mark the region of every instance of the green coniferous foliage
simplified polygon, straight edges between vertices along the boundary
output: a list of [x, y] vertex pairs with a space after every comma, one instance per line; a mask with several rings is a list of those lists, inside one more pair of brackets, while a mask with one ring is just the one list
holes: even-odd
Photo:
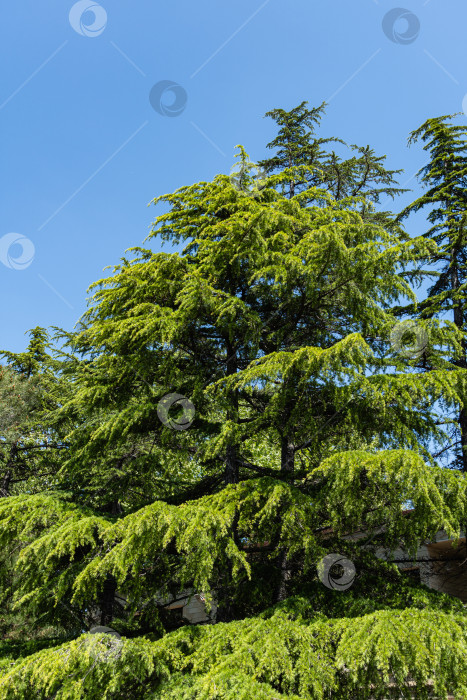
[[325, 102], [316, 108], [308, 109], [306, 101], [289, 111], [274, 109], [264, 115], [273, 119], [279, 128], [277, 136], [266, 146], [275, 150], [275, 154], [270, 158], [262, 160], [259, 164], [267, 173], [284, 172], [288, 168], [295, 167], [294, 176], [289, 178], [287, 183], [282, 184], [282, 191], [290, 197], [301, 191], [308, 190], [314, 203], [312, 186], [319, 187], [330, 193], [335, 200], [344, 200], [348, 198], [365, 197], [359, 201], [359, 208], [362, 218], [370, 219], [388, 228], [397, 229], [389, 212], [375, 212], [374, 205], [395, 197], [406, 190], [397, 186], [397, 176], [403, 171], [399, 170], [389, 170], [383, 165], [387, 156], [377, 156], [369, 146], [350, 145], [351, 157], [343, 158], [333, 150], [329, 152], [325, 147], [329, 144], [337, 143], [348, 149], [346, 143], [340, 138], [333, 137], [325, 138], [316, 135], [316, 129], [320, 126], [326, 107]]
[[30, 339], [26, 352], [14, 353], [4, 350], [0, 352], [8, 363], [0, 368], [0, 428], [2, 439], [0, 443], [0, 496], [9, 496], [13, 487], [16, 493], [27, 488], [28, 492], [42, 489], [44, 485], [52, 483], [48, 479], [54, 474], [54, 464], [60, 462], [57, 452], [65, 447], [61, 438], [52, 427], [50, 420], [51, 414], [58, 404], [59, 399], [63, 401], [66, 397], [60, 384], [59, 373], [60, 362], [48, 353], [50, 340], [47, 331], [39, 326], [29, 331]]
[[[168, 212], [157, 217], [151, 239], [186, 245], [180, 254], [137, 248], [108, 277], [96, 283], [79, 332], [68, 336], [69, 349], [63, 374], [68, 384], [50, 423], [69, 428], [57, 483], [36, 493], [23, 493], [0, 500], [0, 545], [17, 551], [15, 604], [18, 611], [70, 631], [73, 641], [51, 639], [43, 650], [7, 647], [0, 662], [0, 698], [269, 698], [304, 699], [385, 697], [410, 692], [419, 697], [467, 692], [467, 618], [461, 602], [405, 581], [395, 565], [377, 560], [376, 547], [412, 549], [442, 528], [455, 538], [466, 516], [466, 476], [439, 467], [430, 456], [431, 444], [445, 440], [436, 411], [458, 407], [465, 387], [465, 371], [451, 362], [461, 351], [459, 330], [452, 324], [427, 319], [419, 324], [429, 338], [430, 367], [422, 369], [389, 340], [396, 320], [391, 307], [404, 297], [416, 301], [403, 271], [436, 252], [436, 243], [421, 237], [414, 240], [359, 213], [365, 196], [341, 200], [314, 185], [291, 192], [289, 184], [315, 168], [301, 162], [269, 175], [262, 188], [235, 187], [225, 174], [155, 199], [169, 205]], [[166, 596], [188, 589], [204, 593], [208, 604], [218, 603], [216, 624], [186, 625], [166, 611]], [[317, 577], [322, 556], [337, 552], [353, 560], [358, 575], [345, 592], [325, 587]], [[160, 403], [169, 393], [187, 397], [195, 409], [177, 407], [163, 414]], [[123, 639], [80, 633], [97, 624], [113, 626]], [[356, 542], [345, 537], [359, 530], [368, 536]], [[410, 518], [403, 512], [406, 502], [413, 504]], [[187, 429], [179, 430], [183, 417], [190, 419]]]
[[[437, 243], [437, 251], [426, 261], [435, 266], [435, 271], [426, 272], [436, 279], [429, 289], [427, 297], [419, 306], [420, 318], [431, 318], [452, 314], [456, 327], [465, 334], [467, 314], [466, 289], [467, 279], [467, 128], [463, 125], [457, 125], [452, 121], [457, 115], [448, 115], [428, 120], [410, 135], [409, 144], [420, 141], [424, 144], [423, 149], [429, 153], [429, 161], [418, 173], [425, 190], [421, 196], [403, 210], [399, 218], [403, 219], [411, 213], [429, 208], [427, 218], [431, 226], [424, 235]], [[455, 466], [467, 472], [467, 413], [463, 408], [457, 415], [458, 430], [454, 438]], [[462, 355], [455, 360], [458, 367], [467, 368], [467, 344], [464, 336], [462, 340]]]
[[[59, 402], [67, 399], [64, 382], [60, 379], [60, 362], [49, 354], [50, 338], [46, 330], [39, 326], [29, 331], [30, 339], [26, 351], [22, 353], [1, 352], [8, 363], [0, 368], [0, 497], [9, 503], [9, 497], [25, 494], [41, 493], [60, 483], [57, 476], [61, 466], [63, 454], [67, 447], [62, 435], [53, 424], [51, 417]], [[16, 566], [19, 548], [13, 544], [2, 549], [0, 556], [0, 630], [12, 640], [17, 635], [27, 634], [32, 640], [38, 633], [35, 615], [25, 615], [13, 609], [13, 598], [17, 583]]]
[[324, 138], [315, 136], [316, 127], [320, 125], [326, 106], [324, 102], [317, 108], [307, 109], [307, 102], [303, 101], [302, 103], [288, 112], [282, 109], [275, 109], [268, 112], [264, 115], [273, 119], [280, 128], [275, 139], [266, 145], [277, 152], [271, 158], [260, 161], [259, 165], [264, 168], [267, 173], [281, 172], [288, 168], [307, 165], [308, 169], [294, 171], [299, 178], [291, 179], [287, 186], [283, 185], [283, 192], [288, 191], [288, 196], [292, 197], [299, 192], [322, 183], [323, 179], [322, 164], [327, 152], [322, 147], [334, 141], [344, 142], [337, 138]]

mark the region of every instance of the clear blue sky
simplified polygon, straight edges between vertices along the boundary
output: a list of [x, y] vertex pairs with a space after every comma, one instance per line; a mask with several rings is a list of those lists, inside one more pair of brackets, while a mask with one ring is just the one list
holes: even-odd
[[[0, 52], [3, 69], [0, 90], [1, 160], [2, 177], [0, 213], [0, 347], [18, 351], [25, 347], [24, 331], [36, 325], [71, 328], [85, 308], [87, 286], [103, 275], [104, 266], [116, 264], [127, 247], [142, 244], [157, 210], [146, 206], [154, 196], [231, 169], [236, 143], [242, 143], [254, 161], [266, 156], [265, 144], [274, 136], [273, 123], [261, 117], [275, 106], [290, 109], [305, 99], [312, 105], [330, 102], [321, 133], [362, 145], [370, 144], [380, 154], [388, 154], [388, 167], [405, 169], [404, 184], [425, 161], [420, 147], [406, 148], [407, 135], [429, 117], [461, 111], [467, 89], [465, 28], [467, 24], [466, 0], [401, 0], [406, 13], [394, 23], [388, 14], [395, 6], [386, 0], [239, 0], [228, 2], [175, 0], [171, 3], [142, 0], [133, 3], [111, 0], [75, 3], [71, 0], [24, 1], [7, 3], [2, 9]], [[155, 111], [148, 100], [152, 87], [163, 80], [181, 85], [179, 115], [167, 117]], [[421, 233], [422, 221], [417, 219], [408, 229], [413, 233]], [[404, 196], [396, 206], [400, 209], [413, 195]], [[170, 103], [170, 93], [164, 93], [163, 104]], [[408, 185], [417, 188], [415, 178]]]

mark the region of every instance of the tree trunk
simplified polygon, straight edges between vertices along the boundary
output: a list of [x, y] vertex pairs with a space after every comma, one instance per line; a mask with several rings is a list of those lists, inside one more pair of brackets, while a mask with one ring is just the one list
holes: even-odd
[[9, 470], [7, 470], [2, 479], [0, 486], [0, 497], [8, 497], [10, 494], [9, 488], [12, 475], [12, 472]]
[[289, 481], [293, 483], [294, 473], [295, 449], [294, 444], [289, 436], [283, 436], [281, 442], [281, 471], [282, 475], [286, 475]]
[[286, 552], [282, 550], [278, 558], [278, 563], [280, 570], [279, 583], [276, 595], [276, 602], [284, 601], [288, 596], [288, 584], [292, 577], [291, 564]]
[[238, 483], [238, 458], [237, 449], [236, 445], [228, 445], [226, 452], [225, 475], [225, 484], [233, 484]]
[[100, 623], [103, 626], [110, 626], [113, 619], [115, 595], [117, 586], [114, 576], [108, 575], [104, 583], [100, 601], [100, 612], [101, 610]]
[[[295, 447], [290, 436], [284, 435], [281, 441], [281, 474], [286, 477], [288, 482], [293, 484], [294, 473]], [[291, 563], [285, 551], [281, 550], [278, 557], [277, 562], [280, 571], [279, 576], [279, 581], [276, 596], [276, 602], [284, 601], [287, 597], [288, 591], [288, 584], [292, 576]]]
[[0, 485], [0, 497], [6, 497], [10, 496], [10, 485], [13, 474], [13, 468], [18, 451], [18, 445], [16, 441], [12, 446], [10, 452], [7, 463], [6, 462], [5, 472], [1, 480]]
[[462, 462], [462, 471], [467, 474], [467, 414], [465, 409], [461, 409], [459, 416], [459, 422], [461, 438]]
[[[462, 459], [462, 471], [467, 473], [467, 411], [464, 407], [459, 414], [459, 422]], [[456, 293], [460, 285], [456, 258], [458, 250], [454, 249], [451, 260], [451, 287], [453, 292]], [[463, 309], [459, 301], [456, 301], [454, 307], [454, 323], [459, 329], [463, 330], [464, 322], [464, 316]], [[462, 341], [463, 353], [462, 359], [455, 364], [464, 369], [467, 369], [467, 357], [466, 359], [467, 350], [465, 340]]]
[[[233, 484], [238, 483], [239, 476], [238, 461], [238, 446], [232, 443], [227, 445], [226, 452], [224, 478], [225, 484]], [[234, 348], [228, 340], [226, 340], [227, 360], [227, 375], [230, 376], [237, 373], [237, 356]], [[230, 405], [227, 412], [227, 420], [237, 422], [238, 418], [238, 395], [237, 390], [233, 390], [229, 395]]]

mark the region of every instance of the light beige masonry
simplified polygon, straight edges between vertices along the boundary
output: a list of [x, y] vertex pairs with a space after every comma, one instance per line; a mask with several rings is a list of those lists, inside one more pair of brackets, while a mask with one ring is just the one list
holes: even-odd
[[207, 612], [204, 593], [194, 593], [192, 589], [188, 589], [175, 596], [171, 596], [164, 598], [160, 598], [156, 601], [169, 610], [179, 609], [182, 608], [182, 617], [186, 619], [190, 624], [194, 624], [214, 622], [216, 618], [217, 606], [213, 599], [210, 610]]
[[[409, 554], [404, 549], [399, 548], [392, 552], [381, 547], [374, 552], [378, 558], [395, 562], [400, 569], [434, 590], [454, 596], [467, 603], [467, 555], [465, 533], [461, 532], [458, 540], [452, 540], [444, 530], [440, 530], [433, 541], [426, 541], [420, 544], [415, 556]], [[356, 532], [343, 537], [348, 540], [357, 541], [367, 537], [367, 532]], [[382, 534], [385, 528], [380, 528], [375, 534]], [[411, 511], [406, 511], [409, 518]]]
[[434, 541], [428, 541], [420, 545], [415, 556], [411, 556], [402, 549], [396, 550], [391, 556], [382, 548], [376, 551], [376, 556], [383, 559], [393, 560], [402, 571], [410, 572], [417, 577], [417, 571], [420, 582], [437, 591], [454, 596], [467, 603], [467, 561], [466, 542], [464, 532], [457, 542], [452, 539], [443, 531], [439, 531]]

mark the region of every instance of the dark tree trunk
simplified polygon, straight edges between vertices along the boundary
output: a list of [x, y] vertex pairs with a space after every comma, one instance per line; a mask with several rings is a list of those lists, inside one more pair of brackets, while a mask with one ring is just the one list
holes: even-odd
[[292, 577], [291, 563], [285, 551], [281, 551], [281, 552], [278, 558], [278, 565], [280, 570], [279, 581], [276, 596], [276, 603], [285, 600], [288, 596], [288, 584]]
[[[239, 449], [237, 444], [233, 443], [229, 443], [226, 447], [224, 473], [224, 481], [225, 485], [236, 484], [239, 480]], [[236, 350], [228, 338], [225, 339], [227, 356], [226, 367], [226, 374], [229, 376], [236, 374], [238, 367], [238, 362]], [[219, 602], [218, 619], [228, 621], [234, 618], [234, 605], [229, 598], [225, 598]], [[229, 421], [238, 422], [238, 393], [235, 389], [229, 393], [229, 404], [226, 417]], [[237, 512], [232, 520], [231, 533], [233, 540], [237, 546], [240, 546], [238, 527], [239, 514]], [[234, 586], [232, 571], [226, 570], [224, 576], [225, 585], [227, 591]]]
[[286, 435], [282, 437], [281, 444], [281, 471], [283, 475], [287, 477], [290, 482], [293, 482], [294, 474], [295, 447], [290, 437]]
[[1, 480], [0, 485], [0, 497], [6, 497], [10, 496], [10, 485], [13, 474], [13, 469], [18, 452], [18, 445], [16, 441], [12, 446], [10, 452], [7, 463], [6, 462], [5, 472]]
[[237, 447], [234, 445], [228, 445], [226, 452], [225, 475], [225, 484], [233, 484], [238, 483], [239, 474], [238, 471], [238, 460]]
[[[239, 475], [239, 470], [238, 447], [236, 444], [228, 444], [226, 450], [224, 478], [225, 484], [233, 484], [238, 483]], [[228, 354], [226, 367], [228, 376], [236, 374], [238, 368], [236, 351], [230, 342], [226, 340], [226, 349]], [[238, 419], [238, 394], [235, 389], [229, 394], [230, 404], [227, 414], [227, 419], [236, 422]]]
[[461, 409], [459, 416], [459, 422], [461, 438], [462, 462], [462, 471], [466, 473], [467, 471], [467, 414], [465, 409]]
[[2, 478], [0, 485], [0, 497], [8, 497], [10, 494], [9, 488], [12, 475], [12, 473], [9, 469], [4, 475]]
[[110, 575], [108, 575], [104, 583], [100, 601], [100, 612], [101, 610], [100, 624], [104, 626], [110, 626], [112, 622], [114, 613], [115, 594], [117, 587], [116, 581], [114, 577]]
[[[288, 594], [288, 584], [292, 577], [291, 563], [285, 551], [283, 549], [279, 554], [277, 561], [279, 572], [279, 581], [276, 596], [276, 603], [286, 599]], [[288, 482], [293, 484], [295, 455], [295, 447], [290, 436], [284, 435], [281, 440], [281, 474], [286, 477]]]
[[[467, 412], [465, 408], [459, 412], [459, 421], [462, 461], [462, 471], [467, 473]], [[460, 284], [457, 263], [457, 249], [452, 252], [451, 267], [451, 286], [453, 292], [457, 292], [459, 288]], [[464, 314], [462, 304], [457, 300], [454, 307], [454, 323], [459, 329], [463, 330], [464, 326]], [[467, 369], [467, 348], [464, 339], [462, 342], [463, 352], [463, 356], [456, 364], [463, 369]]]

